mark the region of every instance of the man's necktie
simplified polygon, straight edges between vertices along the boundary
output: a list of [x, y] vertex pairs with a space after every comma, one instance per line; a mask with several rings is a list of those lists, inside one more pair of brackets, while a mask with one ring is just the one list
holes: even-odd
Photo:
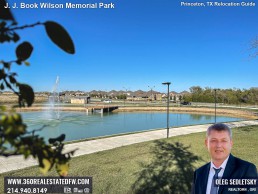
[[211, 186], [210, 194], [217, 194], [218, 190], [218, 186], [215, 185], [215, 180], [218, 179], [218, 174], [222, 168], [216, 169], [217, 168], [213, 168], [215, 171], [215, 176], [214, 174]]

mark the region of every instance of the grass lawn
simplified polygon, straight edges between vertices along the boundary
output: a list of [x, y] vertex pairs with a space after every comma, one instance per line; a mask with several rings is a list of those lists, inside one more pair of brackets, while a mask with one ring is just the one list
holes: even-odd
[[[78, 157], [72, 159], [70, 166], [69, 176], [93, 176], [93, 193], [99, 194], [104, 193], [112, 194], [147, 193], [178, 193], [175, 191], [180, 191], [181, 186], [181, 193], [187, 193], [192, 175], [193, 170], [209, 161], [209, 156], [204, 145], [205, 133], [197, 133], [188, 135], [173, 137], [166, 139], [141, 143], [122, 147]], [[234, 143], [232, 153], [236, 156], [254, 163], [258, 168], [258, 126], [247, 126], [233, 129], [233, 137]], [[42, 176], [37, 167], [31, 167], [26, 169], [0, 174], [0, 193], [4, 193], [3, 190], [4, 185], [3, 180], [3, 176]], [[54, 169], [46, 175], [51, 176], [58, 176]], [[163, 187], [162, 190], [156, 187]], [[174, 192], [170, 191], [174, 189]], [[182, 182], [177, 182], [179, 180]]]

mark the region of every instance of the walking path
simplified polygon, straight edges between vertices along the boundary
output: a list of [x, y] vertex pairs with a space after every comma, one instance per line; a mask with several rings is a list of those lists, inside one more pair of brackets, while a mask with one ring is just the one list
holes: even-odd
[[[75, 156], [78, 156], [92, 153], [111, 149], [132, 144], [159, 139], [166, 138], [167, 134], [166, 129], [161, 129], [159, 130], [150, 131], [139, 133], [131, 134], [105, 138], [75, 143], [65, 145], [65, 151], [71, 151], [69, 150], [79, 149], [75, 152]], [[14, 156], [7, 158], [0, 156], [0, 173], [2, 173], [14, 170], [21, 169], [31, 166], [37, 165], [38, 164], [36, 160], [32, 158], [26, 160], [21, 156]], [[182, 127], [175, 128], [171, 128], [170, 131], [169, 137], [188, 134], [193, 133], [206, 131], [206, 130], [210, 124], [203, 125], [198, 125]], [[254, 125], [258, 125], [258, 120], [253, 120], [251, 121], [246, 121], [234, 122], [226, 123], [232, 128], [236, 127]]]

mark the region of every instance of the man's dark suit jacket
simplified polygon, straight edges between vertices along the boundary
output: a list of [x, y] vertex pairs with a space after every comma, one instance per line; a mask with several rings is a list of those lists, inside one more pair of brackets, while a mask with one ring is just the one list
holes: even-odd
[[[230, 154], [224, 173], [222, 178], [238, 179], [243, 178], [257, 178], [257, 170], [254, 164], [248, 162], [240, 159]], [[192, 189], [192, 194], [206, 194], [206, 190], [208, 179], [210, 167], [210, 162], [205, 165], [201, 167], [194, 172], [194, 179]], [[228, 191], [228, 187], [226, 187], [220, 186], [219, 189], [218, 194], [229, 194], [248, 193], [248, 192], [244, 192]], [[257, 194], [258, 192], [258, 188], [256, 188], [257, 192], [249, 192], [251, 194]]]

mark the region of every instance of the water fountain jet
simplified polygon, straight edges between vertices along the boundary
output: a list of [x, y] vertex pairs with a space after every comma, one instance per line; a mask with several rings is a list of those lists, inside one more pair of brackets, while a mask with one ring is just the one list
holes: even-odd
[[[55, 83], [51, 92], [51, 95], [49, 97], [49, 102], [50, 108], [49, 106], [48, 111], [50, 111], [51, 117], [51, 119], [61, 120], [60, 119], [60, 103], [59, 88], [58, 89], [60, 78], [59, 80], [59, 76], [57, 76]], [[54, 115], [51, 114], [52, 112]]]

